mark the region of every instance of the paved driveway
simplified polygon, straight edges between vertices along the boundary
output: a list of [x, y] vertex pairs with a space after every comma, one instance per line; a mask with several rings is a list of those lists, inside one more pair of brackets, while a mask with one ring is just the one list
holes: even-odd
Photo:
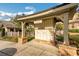
[[22, 45], [17, 43], [10, 42], [6, 41], [0, 41], [0, 56], [59, 56], [60, 55], [57, 48], [56, 47], [44, 44], [41, 44], [35, 40], [31, 40], [33, 41], [27, 42], [27, 43]]

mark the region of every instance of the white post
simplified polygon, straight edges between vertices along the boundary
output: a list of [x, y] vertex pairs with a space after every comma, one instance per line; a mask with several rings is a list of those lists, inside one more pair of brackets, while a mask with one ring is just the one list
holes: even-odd
[[68, 34], [68, 13], [67, 13], [65, 14], [64, 15], [64, 20], [63, 18], [64, 24], [64, 44], [69, 45]]
[[51, 34], [52, 40], [51, 39], [52, 45], [56, 45], [55, 38], [55, 23], [53, 18], [52, 23], [52, 30], [51, 32], [52, 36]]
[[5, 34], [7, 35], [8, 30], [5, 26]]
[[19, 34], [19, 30], [17, 33], [18, 38], [20, 35]]
[[23, 22], [21, 22], [22, 31], [21, 36], [22, 37], [18, 39], [18, 43], [21, 44], [23, 44], [23, 41], [25, 36], [25, 32], [24, 27], [25, 23]]
[[23, 22], [21, 22], [22, 26], [22, 38], [24, 38], [25, 34], [24, 25], [26, 24]]
[[10, 33], [11, 33], [11, 36], [13, 36], [12, 30]]

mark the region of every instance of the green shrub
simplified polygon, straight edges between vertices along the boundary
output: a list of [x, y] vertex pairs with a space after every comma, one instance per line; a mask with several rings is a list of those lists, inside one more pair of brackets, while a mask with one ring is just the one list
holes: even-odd
[[70, 40], [74, 40], [78, 42], [79, 44], [79, 35], [70, 35], [69, 38]]
[[[79, 35], [69, 35], [69, 39], [70, 45], [75, 45], [73, 46], [79, 47]], [[63, 42], [64, 38], [63, 35], [56, 35], [56, 40], [62, 42]]]
[[69, 38], [72, 42], [73, 41], [74, 44], [78, 47], [79, 47], [78, 44], [79, 46], [79, 35], [70, 35]]
[[1, 35], [2, 37], [5, 36], [5, 30], [6, 29], [2, 28]]
[[69, 29], [69, 32], [78, 33], [79, 33], [79, 29]]
[[27, 39], [29, 40], [27, 41], [30, 41], [35, 38], [31, 36], [30, 35]]
[[56, 35], [56, 40], [59, 41], [63, 42], [63, 38], [64, 39], [63, 35]]

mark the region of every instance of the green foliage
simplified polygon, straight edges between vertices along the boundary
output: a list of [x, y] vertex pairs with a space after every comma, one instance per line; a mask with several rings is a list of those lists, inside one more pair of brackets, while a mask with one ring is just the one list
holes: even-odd
[[56, 25], [56, 30], [63, 30], [64, 26], [63, 24], [59, 23], [57, 24]]
[[64, 39], [63, 35], [56, 35], [56, 40], [59, 41], [63, 42], [63, 38]]
[[69, 32], [75, 33], [79, 33], [79, 29], [69, 29]]
[[21, 22], [16, 19], [20, 16], [18, 15], [14, 16], [16, 17], [11, 18], [11, 20], [16, 26], [21, 27]]
[[5, 36], [5, 30], [6, 29], [2, 28], [1, 35], [2, 37]]
[[[71, 45], [75, 46], [79, 48], [79, 35], [69, 35], [69, 39], [70, 45]], [[63, 35], [56, 35], [56, 40], [62, 42], [64, 41], [64, 39]]]
[[71, 35], [70, 34], [69, 39], [77, 41], [79, 44], [79, 35]]
[[34, 27], [33, 29], [32, 25], [26, 25], [25, 29], [26, 27], [26, 35], [29, 36], [34, 36]]
[[74, 45], [77, 45], [75, 46], [79, 47], [79, 35], [70, 35], [69, 37], [70, 41], [72, 41]]
[[28, 32], [30, 32], [34, 31], [34, 28], [31, 28], [31, 27], [25, 30]]
[[0, 28], [0, 32], [2, 32], [2, 28]]
[[34, 39], [34, 37], [30, 36], [26, 39], [28, 39], [28, 41], [30, 41]]

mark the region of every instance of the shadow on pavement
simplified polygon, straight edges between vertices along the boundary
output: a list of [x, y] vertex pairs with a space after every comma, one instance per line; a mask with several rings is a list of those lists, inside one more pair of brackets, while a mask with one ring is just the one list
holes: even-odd
[[17, 49], [15, 48], [6, 48], [1, 50], [0, 51], [0, 56], [13, 56], [17, 51]]

